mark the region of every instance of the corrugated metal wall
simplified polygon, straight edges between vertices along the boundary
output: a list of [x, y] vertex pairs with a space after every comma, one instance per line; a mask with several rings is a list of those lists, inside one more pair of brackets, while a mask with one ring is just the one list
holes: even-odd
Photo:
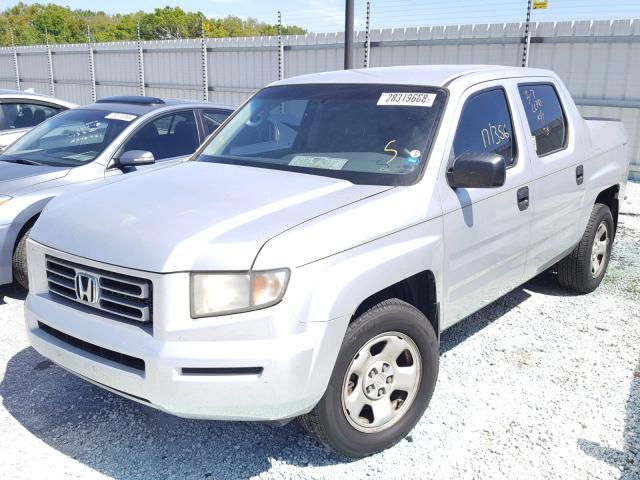
[[[213, 102], [237, 105], [258, 89], [278, 78], [279, 45], [277, 37], [209, 38], [204, 43], [200, 39], [142, 42], [139, 50], [137, 42], [93, 44], [93, 78], [88, 45], [51, 45], [54, 95], [78, 103], [90, 103], [94, 89], [97, 98], [117, 94], [139, 94], [144, 86], [147, 95], [173, 98], [208, 99]], [[640, 20], [551, 22], [533, 24], [529, 66], [553, 69], [564, 79], [584, 114], [622, 118], [630, 137], [630, 148], [635, 170], [640, 171]], [[523, 23], [507, 23], [376, 30], [371, 31], [370, 67], [407, 64], [451, 64], [464, 63], [521, 65]], [[343, 60], [343, 32], [283, 37], [283, 69], [285, 77], [321, 71], [341, 69]], [[36, 92], [48, 93], [51, 85], [46, 46], [17, 47], [20, 89], [33, 88]], [[0, 88], [16, 88], [14, 51], [10, 48], [0, 48]], [[355, 65], [363, 67], [365, 34], [359, 31], [355, 37]]]

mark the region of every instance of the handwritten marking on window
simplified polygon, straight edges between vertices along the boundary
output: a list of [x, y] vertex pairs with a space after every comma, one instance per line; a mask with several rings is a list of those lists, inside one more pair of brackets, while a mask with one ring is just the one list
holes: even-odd
[[542, 99], [537, 97], [535, 93], [535, 89], [531, 88], [532, 89], [525, 89], [523, 92], [530, 108], [532, 113], [536, 114], [536, 117], [540, 123], [543, 123], [545, 115], [542, 109], [543, 103]]
[[384, 149], [385, 153], [393, 153], [393, 157], [387, 162], [387, 165], [397, 158], [398, 155], [398, 151], [396, 149], [390, 148], [391, 144], [396, 143], [396, 140], [390, 140], [386, 145]]
[[484, 128], [481, 130], [481, 134], [483, 141], [484, 146], [485, 150], [488, 146], [499, 145], [503, 142], [505, 142], [510, 138], [510, 134], [507, 130], [506, 124], [493, 125], [492, 123], [488, 123], [488, 128]]

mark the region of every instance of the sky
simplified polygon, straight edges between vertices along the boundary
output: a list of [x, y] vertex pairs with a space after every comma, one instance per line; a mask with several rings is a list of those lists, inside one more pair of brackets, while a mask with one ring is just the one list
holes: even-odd
[[[63, 0], [50, 2], [75, 8], [99, 9], [109, 13], [127, 13], [139, 10], [151, 11], [155, 8], [166, 6], [178, 6], [189, 11], [200, 11], [209, 17], [220, 17], [235, 15], [245, 18], [249, 16], [270, 23], [276, 23], [278, 9], [282, 12], [283, 24], [295, 24], [316, 32], [340, 31], [344, 29], [344, 0], [148, 0], [112, 0], [90, 3], [85, 0]], [[371, 28], [390, 28], [414, 26], [445, 25], [464, 23], [495, 23], [521, 21], [525, 19], [527, 0], [371, 0]], [[640, 0], [548, 0], [548, 9], [532, 11], [532, 21], [623, 19], [630, 18], [640, 19]], [[366, 0], [354, 0], [356, 29], [364, 29]], [[18, 1], [0, 0], [0, 10], [12, 6]], [[38, 3], [48, 3], [48, 0], [40, 0]], [[25, 3], [36, 3], [30, 0]]]

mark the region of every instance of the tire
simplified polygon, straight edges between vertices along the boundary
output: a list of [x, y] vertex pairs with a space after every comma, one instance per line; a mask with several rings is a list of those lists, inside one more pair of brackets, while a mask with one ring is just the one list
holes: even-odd
[[31, 226], [22, 235], [17, 243], [13, 254], [12, 263], [12, 268], [14, 281], [24, 289], [28, 290], [29, 286], [28, 281], [28, 276], [26, 252], [26, 242], [31, 231]]
[[[429, 403], [435, 387], [439, 366], [439, 346], [436, 334], [428, 319], [416, 308], [398, 299], [391, 299], [379, 303], [355, 319], [348, 327], [325, 394], [312, 411], [300, 418], [302, 425], [330, 450], [342, 456], [356, 458], [364, 457], [391, 447], [407, 435], [420, 419]], [[364, 398], [369, 403], [356, 414], [351, 414], [346, 402], [352, 396]], [[373, 426], [387, 417], [380, 415], [377, 419], [371, 406], [376, 406], [376, 412], [384, 411], [393, 416], [385, 424]], [[397, 390], [403, 377], [405, 384], [410, 377], [415, 378], [413, 386], [404, 390]], [[363, 365], [357, 376], [353, 372], [357, 365]], [[405, 372], [419, 371], [419, 375], [409, 375]], [[373, 376], [369, 376], [376, 366], [380, 367]], [[387, 364], [385, 358], [396, 358]], [[370, 352], [371, 356], [361, 356], [364, 352]], [[381, 409], [385, 406], [391, 406], [391, 410]], [[381, 397], [372, 400], [368, 395]]]
[[572, 252], [558, 263], [558, 279], [562, 286], [580, 293], [590, 293], [598, 287], [604, 277], [609, 262], [614, 236], [614, 224], [612, 215], [608, 206], [597, 203], [593, 208], [585, 231], [579, 243]]

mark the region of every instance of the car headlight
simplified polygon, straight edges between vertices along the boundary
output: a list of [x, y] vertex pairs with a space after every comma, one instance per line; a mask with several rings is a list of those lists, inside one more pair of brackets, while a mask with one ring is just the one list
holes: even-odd
[[288, 280], [289, 274], [289, 269], [278, 269], [280, 270], [240, 273], [191, 273], [191, 314], [192, 318], [221, 315], [265, 308], [279, 302], [284, 294]]
[[0, 205], [2, 205], [12, 199], [12, 197], [10, 196], [4, 195], [0, 195]]

